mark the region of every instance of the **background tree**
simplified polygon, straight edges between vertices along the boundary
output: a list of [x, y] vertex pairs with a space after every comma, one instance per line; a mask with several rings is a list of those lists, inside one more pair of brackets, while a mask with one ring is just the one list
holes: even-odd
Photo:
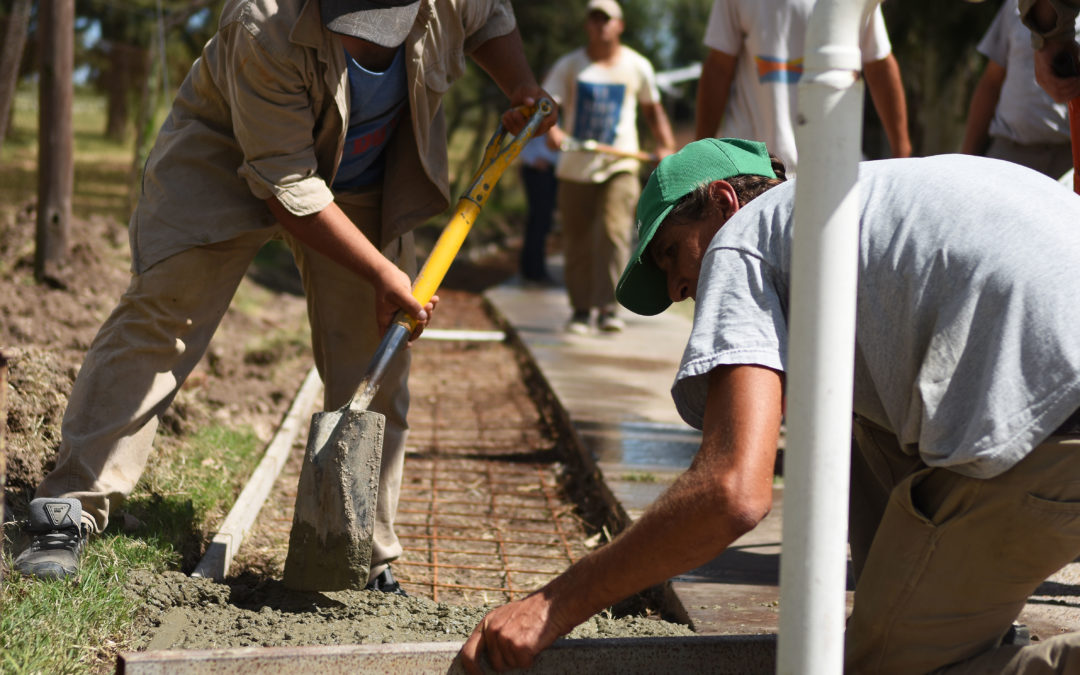
[[54, 270], [66, 257], [72, 212], [71, 205], [74, 180], [74, 153], [72, 120], [74, 45], [74, 0], [46, 0], [41, 8], [40, 71], [38, 181], [37, 227], [34, 266], [35, 279], [39, 282], [55, 278]]
[[7, 133], [22, 56], [26, 41], [32, 5], [32, 0], [12, 0], [9, 11], [5, 18], [2, 31], [3, 39], [0, 49], [0, 151]]
[[95, 24], [101, 36], [86, 56], [85, 62], [89, 67], [89, 81], [105, 94], [107, 112], [105, 135], [118, 142], [128, 138], [133, 126], [133, 110], [137, 111], [146, 89], [147, 80], [154, 75], [155, 48], [160, 34], [164, 31], [167, 57], [167, 80], [179, 84], [217, 24], [209, 19], [218, 14], [222, 0], [125, 0], [121, 3], [110, 0], [77, 0], [77, 11], [81, 22]]
[[[894, 52], [900, 65], [908, 104], [910, 133], [915, 155], [929, 155], [958, 151], [962, 142], [967, 111], [972, 93], [985, 64], [985, 58], [978, 54], [975, 47], [989, 26], [1002, 3], [1017, 0], [998, 0], [994, 2], [976, 2], [929, 0], [887, 0], [882, 6]], [[868, 133], [872, 133], [876, 126], [867, 123]]]

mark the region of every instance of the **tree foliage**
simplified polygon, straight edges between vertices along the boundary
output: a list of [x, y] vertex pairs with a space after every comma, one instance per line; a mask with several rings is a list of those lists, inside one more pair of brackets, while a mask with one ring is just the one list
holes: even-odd
[[[125, 138], [131, 131], [132, 109], [142, 105], [148, 78], [154, 76], [157, 82], [177, 83], [182, 79], [204, 43], [213, 32], [215, 25], [209, 18], [214, 12], [211, 6], [220, 6], [222, 0], [77, 0], [76, 11], [81, 23], [87, 26], [94, 25], [100, 32], [100, 38], [86, 56], [85, 65], [89, 67], [90, 81], [107, 96], [106, 136], [118, 140]], [[160, 38], [164, 34], [166, 48], [165, 70], [154, 59], [160, 59]]]

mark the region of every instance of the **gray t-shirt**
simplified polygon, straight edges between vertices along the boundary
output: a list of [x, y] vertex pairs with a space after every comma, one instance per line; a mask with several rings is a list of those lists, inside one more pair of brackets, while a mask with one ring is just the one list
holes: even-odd
[[1030, 30], [1022, 24], [1016, 3], [1005, 2], [977, 47], [978, 51], [1005, 69], [1005, 75], [989, 130], [991, 136], [1002, 137], [1020, 144], [1069, 144], [1070, 136], [1066, 103], [1057, 103], [1037, 84], [1034, 74], [1034, 50], [1031, 45]]
[[[860, 245], [853, 411], [896, 433], [907, 452], [919, 452], [927, 465], [949, 467], [968, 476], [986, 478], [1002, 473], [1022, 458], [1080, 406], [1080, 198], [1050, 178], [1009, 162], [959, 155], [863, 162], [859, 169]], [[794, 182], [773, 188], [745, 206], [720, 229], [706, 253], [699, 282], [693, 330], [671, 393], [680, 413], [689, 424], [701, 429], [710, 370], [719, 365], [754, 364], [785, 371]]]

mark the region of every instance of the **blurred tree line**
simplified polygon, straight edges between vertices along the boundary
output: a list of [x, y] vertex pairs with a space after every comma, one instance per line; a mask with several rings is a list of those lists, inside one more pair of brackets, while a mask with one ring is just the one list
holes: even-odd
[[[118, 140], [136, 137], [139, 150], [153, 139], [153, 112], [168, 101], [163, 89], [174, 91], [216, 26], [223, 0], [76, 0], [76, 67], [85, 69], [88, 84], [106, 97], [108, 114], [104, 134]], [[907, 93], [911, 133], [916, 155], [956, 151], [960, 145], [968, 102], [985, 60], [974, 49], [1001, 3], [1014, 1], [969, 2], [962, 0], [886, 0], [882, 6]], [[712, 0], [623, 0], [627, 26], [623, 41], [649, 57], [659, 72], [701, 61], [705, 52], [702, 41]], [[559, 56], [584, 44], [584, 8], [587, 0], [557, 0], [537, 2], [516, 1], [514, 5], [529, 61], [540, 78]], [[36, 0], [0, 0], [0, 35], [5, 37], [0, 59], [0, 122], [5, 120], [12, 101], [2, 77], [12, 69], [19, 78], [32, 77], [37, 67]], [[492, 134], [506, 100], [489, 79], [473, 67], [464, 80], [451, 89], [445, 101], [451, 130], [473, 135], [469, 147], [480, 147]], [[669, 113], [678, 127], [692, 124], [696, 82], [681, 84], [679, 96], [665, 98]], [[883, 156], [887, 145], [870, 105], [866, 106], [865, 148], [869, 157]], [[14, 38], [25, 37], [23, 49], [13, 50]]]

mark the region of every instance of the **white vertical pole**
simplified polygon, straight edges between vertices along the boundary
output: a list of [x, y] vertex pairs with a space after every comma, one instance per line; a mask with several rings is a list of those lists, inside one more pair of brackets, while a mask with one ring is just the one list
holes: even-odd
[[803, 73], [798, 88], [797, 148], [799, 152], [792, 265], [785, 484], [778, 672], [787, 675], [825, 675], [843, 672], [849, 465], [858, 245], [858, 197], [856, 185], [861, 138], [863, 93], [859, 37], [864, 19], [880, 0], [817, 0], [808, 25]]

